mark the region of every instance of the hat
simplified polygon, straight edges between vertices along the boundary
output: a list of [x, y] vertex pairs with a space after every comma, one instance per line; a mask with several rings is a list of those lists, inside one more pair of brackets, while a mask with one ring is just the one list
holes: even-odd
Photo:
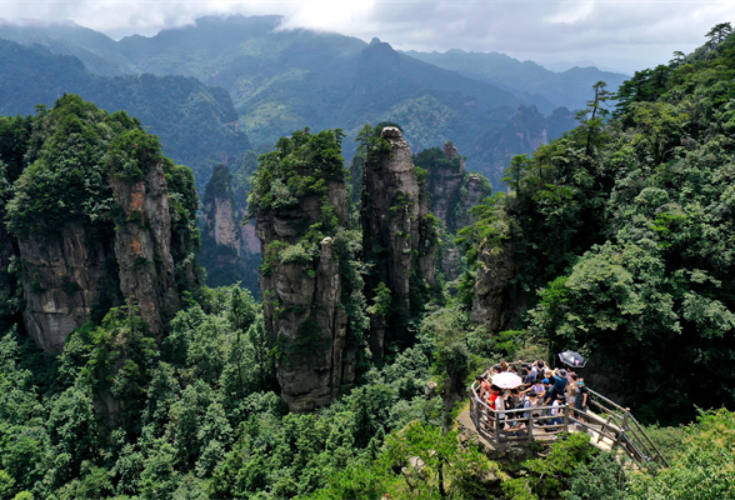
[[547, 384], [550, 383], [548, 379], [544, 378], [542, 381], [543, 384]]
[[568, 372], [564, 369], [563, 368], [559, 370], [557, 372], [560, 377], [566, 377], [568, 376]]

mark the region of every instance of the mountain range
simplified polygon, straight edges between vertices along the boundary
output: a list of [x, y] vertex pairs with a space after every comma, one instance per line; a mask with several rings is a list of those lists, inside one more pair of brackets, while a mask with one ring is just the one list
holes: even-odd
[[[242, 147], [245, 133], [256, 152], [266, 152], [279, 138], [301, 128], [341, 128], [352, 138], [366, 122], [392, 121], [400, 124], [414, 152], [451, 140], [467, 158], [468, 168], [484, 173], [497, 187], [503, 170], [513, 155], [525, 153], [576, 125], [573, 110], [583, 107], [595, 82], [605, 80], [613, 91], [626, 76], [587, 68], [576, 68], [557, 74], [529, 61], [523, 63], [502, 54], [466, 53], [455, 49], [444, 54], [395, 51], [390, 45], [375, 38], [371, 43], [335, 33], [280, 29], [281, 16], [241, 17], [200, 17], [193, 26], [164, 30], [151, 38], [135, 35], [116, 41], [95, 31], [72, 24], [45, 26], [0, 25], [0, 38], [13, 41], [39, 53], [42, 48], [59, 58], [54, 64], [42, 63], [33, 79], [48, 91], [81, 93], [83, 97], [97, 101], [100, 96], [78, 84], [76, 88], [64, 81], [70, 75], [43, 73], [62, 66], [96, 84], [91, 86], [112, 88], [129, 78], [144, 75], [193, 78], [201, 82], [201, 101], [221, 110], [226, 89], [236, 114], [213, 111], [217, 118], [198, 136], [206, 142], [216, 129], [240, 133]], [[143, 123], [165, 140], [168, 130], [148, 122], [145, 113], [135, 113], [133, 101], [147, 91], [139, 87], [135, 90], [118, 88], [118, 100], [98, 102], [104, 109], [126, 109], [142, 117]], [[193, 165], [200, 189], [217, 159], [237, 156], [240, 147], [195, 155]], [[53, 98], [38, 94], [38, 102], [30, 103], [32, 93], [24, 92], [23, 109], [0, 109], [0, 113], [29, 113], [35, 103], [51, 104]], [[179, 145], [169, 146], [167, 153], [177, 160], [192, 157], [178, 152]], [[353, 140], [344, 142], [344, 155], [350, 159], [354, 151]], [[9, 68], [18, 62], [2, 53], [0, 64]], [[178, 122], [188, 122], [185, 115]]]

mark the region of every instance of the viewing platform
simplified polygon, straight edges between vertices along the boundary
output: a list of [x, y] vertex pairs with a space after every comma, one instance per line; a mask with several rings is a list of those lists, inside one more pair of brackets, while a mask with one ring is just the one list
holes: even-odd
[[[478, 441], [488, 451], [506, 452], [521, 448], [529, 449], [534, 442], [553, 442], [562, 432], [586, 432], [590, 437], [590, 444], [600, 449], [629, 457], [634, 467], [658, 469], [669, 465], [658, 449], [632, 414], [628, 408], [624, 408], [589, 388], [588, 411], [582, 412], [567, 403], [553, 408], [560, 412], [556, 417], [549, 416], [553, 406], [542, 406], [529, 409], [519, 409], [500, 411], [493, 410], [479, 397], [477, 382], [471, 385], [470, 408], [458, 417], [458, 424], [463, 428], [475, 434]], [[561, 423], [551, 423], [552, 418], [561, 419]], [[513, 423], [518, 423], [513, 428], [509, 425]], [[530, 413], [526, 419], [523, 415]]]

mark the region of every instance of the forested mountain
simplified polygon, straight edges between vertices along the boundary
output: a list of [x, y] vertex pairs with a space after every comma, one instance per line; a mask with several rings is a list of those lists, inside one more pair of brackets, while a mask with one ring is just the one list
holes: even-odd
[[443, 53], [435, 52], [430, 53], [413, 51], [404, 52], [409, 56], [481, 81], [489, 83], [523, 96], [535, 104], [543, 113], [548, 114], [558, 107], [565, 107], [575, 110], [584, 108], [589, 97], [589, 89], [596, 82], [605, 81], [612, 92], [629, 77], [622, 74], [603, 71], [593, 67], [575, 67], [562, 72], [554, 72], [543, 67], [543, 61], [536, 62], [528, 61], [521, 62], [504, 54], [494, 52], [488, 53], [468, 52], [454, 49]]
[[[530, 155], [515, 157], [505, 175], [511, 190], [472, 210], [479, 221], [462, 232], [462, 243], [475, 265], [452, 298], [439, 287], [425, 261], [435, 250], [438, 220], [426, 212], [425, 184], [431, 176], [413, 163], [444, 163], [453, 172], [458, 169], [451, 149], [412, 156], [397, 126], [364, 127], [359, 139], [364, 171], [360, 218], [348, 200], [340, 131], [297, 131], [260, 159], [250, 201], [266, 256], [262, 270], [263, 306], [236, 287], [211, 290], [185, 280], [171, 283], [169, 270], [191, 276], [192, 257], [171, 247], [172, 268], [167, 267], [166, 251], [145, 259], [144, 243], [165, 241], [162, 222], [135, 193], [151, 193], [160, 207], [163, 178], [169, 190], [172, 241], [192, 249], [192, 176], [159, 155], [157, 142], [124, 113], [109, 115], [71, 95], [31, 118], [3, 118], [0, 139], [0, 199], [8, 232], [18, 243], [0, 251], [0, 284], [9, 289], [0, 356], [0, 486], [7, 498], [101, 499], [270, 498], [435, 498], [572, 499], [727, 498], [732, 485], [734, 414], [724, 409], [701, 413], [696, 424], [682, 428], [650, 428], [672, 466], [652, 476], [644, 470], [624, 471], [613, 455], [594, 451], [581, 433], [542, 447], [540, 455], [513, 465], [491, 461], [468, 440], [459, 445], [452, 423], [472, 374], [501, 358], [552, 357], [559, 347], [577, 347], [591, 356], [588, 378], [595, 388], [609, 387], [648, 422], [690, 421], [695, 403], [705, 408], [733, 406], [729, 365], [734, 353], [730, 208], [733, 144], [729, 136], [735, 39], [728, 31], [679, 62], [638, 73], [622, 87], [615, 113], [606, 116], [604, 85], [598, 85], [583, 125]], [[18, 315], [19, 308], [32, 308], [36, 296], [95, 298], [79, 270], [39, 281], [29, 240], [74, 236], [62, 223], [114, 237], [121, 295], [68, 333], [60, 354], [41, 354], [25, 335], [47, 310]], [[108, 240], [77, 237], [78, 245], [61, 245], [71, 254]], [[114, 268], [103, 250], [90, 250], [109, 277]], [[152, 315], [147, 296], [168, 308], [161, 316]], [[227, 199], [226, 171], [219, 169], [220, 198]], [[172, 293], [175, 301], [160, 301], [155, 293]], [[146, 275], [169, 285], [145, 284]], [[66, 196], [76, 196], [85, 203], [66, 203]]]
[[729, 366], [735, 353], [735, 304], [731, 288], [735, 271], [730, 251], [734, 236], [730, 206], [735, 148], [731, 107], [735, 93], [731, 78], [735, 71], [735, 40], [726, 24], [711, 31], [708, 43], [690, 55], [639, 73], [620, 87], [611, 117], [605, 107], [610, 96], [600, 84], [581, 126], [530, 155], [513, 158], [505, 177], [512, 191], [474, 210], [483, 219], [464, 233], [471, 257], [479, 260], [472, 317], [489, 325], [496, 332], [511, 328], [522, 330], [531, 340], [548, 342], [552, 349], [572, 347], [594, 355], [593, 383], [656, 419], [668, 414], [674, 423], [691, 419], [694, 405], [706, 407], [716, 404], [735, 408], [735, 398], [727, 388], [735, 381]]
[[0, 102], [0, 113], [10, 115], [31, 113], [37, 105], [50, 105], [64, 93], [77, 93], [93, 101], [108, 111], [124, 110], [138, 117], [150, 132], [160, 136], [165, 152], [175, 161], [186, 165], [194, 170], [195, 176], [202, 187], [210, 175], [215, 163], [229, 163], [239, 166], [244, 154], [250, 147], [246, 134], [238, 130], [236, 123], [238, 118], [228, 94], [224, 89], [206, 85], [193, 78], [174, 76], [133, 75], [114, 77], [104, 77], [90, 73], [78, 58], [71, 56], [55, 55], [40, 46], [27, 47], [0, 39], [0, 86], [3, 90], [3, 98]]
[[[341, 128], [354, 138], [365, 122], [393, 121], [401, 124], [407, 139], [417, 151], [453, 140], [468, 156], [468, 169], [480, 171], [498, 186], [503, 167], [513, 155], [531, 151], [537, 146], [518, 116], [519, 105], [541, 109], [544, 113], [534, 113], [531, 128], [542, 129], [546, 141], [577, 125], [570, 111], [556, 111], [554, 120], [545, 116], [554, 111], [546, 98], [533, 97], [512, 79], [501, 83], [488, 83], [487, 78], [468, 77], [396, 52], [388, 44], [374, 40], [371, 44], [343, 35], [305, 30], [278, 30], [282, 19], [277, 16], [249, 17], [202, 17], [193, 26], [165, 30], [152, 37], [132, 36], [116, 42], [82, 28], [70, 26], [48, 28], [0, 26], [0, 37], [24, 43], [38, 43], [57, 53], [77, 55], [93, 71], [108, 74], [122, 73], [189, 76], [229, 91], [236, 110], [240, 129], [246, 132], [257, 149], [266, 150], [280, 137], [307, 126], [313, 129]], [[570, 95], [583, 87], [584, 93], [570, 102], [583, 103], [594, 80], [584, 76], [580, 85], [570, 87]], [[348, 160], [354, 152], [353, 140], [347, 140], [344, 147]], [[521, 138], [514, 141], [502, 141], [503, 134]], [[197, 178], [198, 185], [202, 187], [206, 179]]]
[[[471, 180], [454, 145], [413, 153], [398, 123], [365, 124], [359, 131], [351, 185], [342, 151], [344, 130], [294, 130], [255, 162], [249, 153], [231, 174], [225, 166], [217, 166], [205, 194], [205, 217], [228, 215], [227, 226], [211, 223], [215, 244], [228, 246], [235, 197], [245, 189], [265, 260], [260, 269], [261, 304], [239, 286], [203, 287], [195, 256], [197, 199], [192, 171], [163, 156], [160, 141], [125, 111], [111, 113], [68, 93], [29, 116], [0, 117], [0, 497], [15, 500], [343, 499], [347, 498], [555, 500], [732, 498], [735, 461], [735, 373], [735, 278], [735, 139], [735, 35], [727, 22], [712, 29], [704, 46], [667, 64], [639, 72], [621, 86], [614, 105], [603, 81], [595, 85], [580, 125], [528, 155], [513, 156], [503, 177], [508, 188], [470, 210], [475, 222], [458, 232], [470, 266], [451, 295], [436, 273], [443, 226], [455, 231], [462, 223]], [[557, 351], [576, 348], [588, 356], [587, 383], [633, 408], [671, 465], [658, 471], [621, 464], [618, 454], [596, 451], [585, 433], [559, 434], [552, 444], [537, 440], [526, 459], [510, 452], [491, 461], [468, 436], [460, 437], [454, 422], [467, 406], [467, 388], [474, 376], [502, 358], [555, 362]], [[377, 41], [359, 52], [366, 69], [408, 65], [419, 74], [436, 74]], [[8, 58], [41, 56], [50, 68], [68, 63], [85, 75], [78, 59], [8, 43]], [[152, 81], [154, 89], [164, 77], [128, 76], [109, 82]], [[444, 203], [427, 195], [439, 185], [452, 194]], [[518, 119], [539, 113], [530, 106], [519, 108]]]
[[0, 21], [0, 38], [28, 46], [36, 45], [48, 49], [51, 53], [74, 56], [83, 62], [86, 68], [93, 73], [108, 76], [116, 76], [132, 72], [132, 68], [125, 58], [118, 53], [115, 41], [103, 34], [76, 24], [72, 22], [47, 24], [27, 24], [20, 26]]

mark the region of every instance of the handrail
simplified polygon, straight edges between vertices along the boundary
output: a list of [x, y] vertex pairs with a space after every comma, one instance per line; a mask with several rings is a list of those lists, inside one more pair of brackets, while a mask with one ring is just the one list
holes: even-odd
[[[598, 435], [597, 444], [605, 437], [611, 441], [611, 451], [619, 445], [631, 459], [638, 463], [655, 464], [659, 463], [668, 467], [668, 463], [655, 445], [650, 439], [628, 408], [624, 408], [589, 388], [590, 396], [600, 400], [613, 408], [592, 399], [588, 400], [588, 405], [594, 405], [604, 412], [600, 415], [590, 412], [583, 412], [567, 404], [558, 406], [540, 406], [497, 411], [492, 408], [479, 397], [477, 383], [473, 382], [471, 386], [471, 396], [470, 413], [477, 432], [488, 440], [498, 445], [523, 441], [531, 442], [535, 439], [533, 430], [543, 429], [551, 433], [570, 431], [570, 427], [575, 426]], [[503, 431], [498, 432], [501, 424], [516, 423], [525, 424], [525, 429], [508, 427]], [[562, 423], [548, 424], [552, 419], [560, 419]], [[557, 415], [546, 414], [556, 408]], [[523, 413], [529, 413], [529, 417], [523, 417]]]

